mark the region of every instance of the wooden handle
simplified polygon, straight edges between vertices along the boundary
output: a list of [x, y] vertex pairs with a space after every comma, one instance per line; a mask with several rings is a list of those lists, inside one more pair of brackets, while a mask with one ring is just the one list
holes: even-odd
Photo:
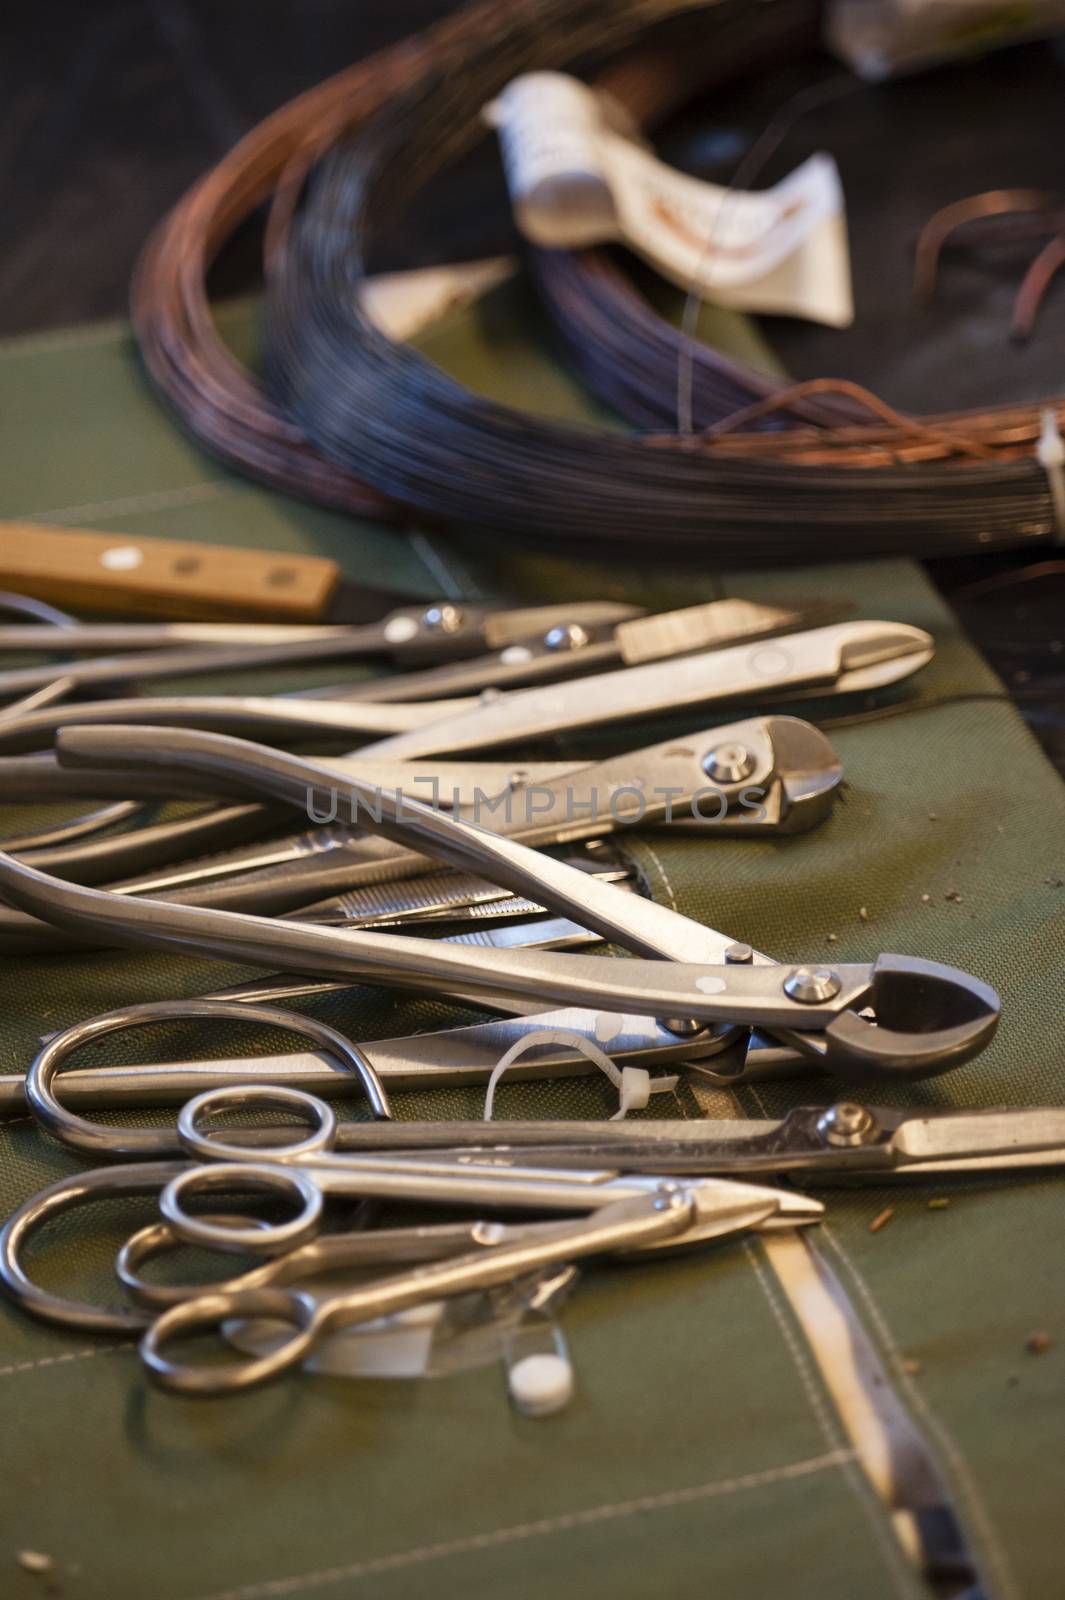
[[151, 613], [177, 619], [201, 620], [258, 617], [292, 621], [314, 621], [322, 616], [341, 575], [335, 562], [320, 557], [293, 555], [150, 537], [111, 535], [32, 523], [0, 522], [0, 586], [64, 607], [83, 608], [117, 614]]

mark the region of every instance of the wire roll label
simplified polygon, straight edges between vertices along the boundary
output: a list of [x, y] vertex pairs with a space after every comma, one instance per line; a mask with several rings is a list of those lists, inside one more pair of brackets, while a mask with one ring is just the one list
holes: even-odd
[[616, 103], [565, 74], [542, 72], [515, 78], [484, 113], [498, 133], [516, 222], [527, 239], [546, 248], [578, 248], [609, 241], [624, 242], [664, 276], [686, 290], [693, 287], [719, 304], [747, 311], [795, 316], [837, 327], [849, 327], [854, 315], [842, 190], [835, 161], [825, 153], [811, 157], [777, 185], [763, 192], [736, 191], [692, 178], [664, 164], [635, 137]]

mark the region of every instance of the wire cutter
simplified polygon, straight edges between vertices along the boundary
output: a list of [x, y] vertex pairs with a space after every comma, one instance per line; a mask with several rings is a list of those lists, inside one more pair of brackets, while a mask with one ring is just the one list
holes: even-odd
[[926, 632], [908, 624], [852, 620], [779, 638], [652, 661], [586, 677], [578, 694], [566, 683], [492, 693], [488, 697], [392, 702], [252, 696], [181, 696], [104, 700], [62, 711], [49, 707], [0, 723], [0, 749], [13, 753], [49, 744], [57, 728], [86, 722], [133, 723], [205, 729], [285, 742], [356, 735], [361, 739], [378, 737], [370, 752], [398, 758], [501, 748], [591, 726], [596, 727], [736, 700], [756, 702], [869, 691], [905, 679], [932, 659], [933, 641]]
[[[723, 1041], [735, 1027], [766, 1031], [822, 1070], [915, 1077], [949, 1070], [982, 1050], [997, 1026], [1000, 1004], [993, 989], [968, 974], [914, 957], [883, 955], [873, 964], [777, 966], [771, 959], [663, 906], [634, 896], [527, 847], [402, 796], [352, 782], [368, 822], [385, 836], [466, 870], [479, 871], [637, 953], [632, 959], [519, 950], [487, 950], [366, 931], [338, 930], [107, 892], [66, 883], [0, 854], [0, 890], [19, 907], [76, 932], [89, 931], [120, 944], [143, 945], [431, 992], [456, 990], [484, 999], [517, 993], [544, 1002], [680, 1019], [678, 1026], [724, 1024]], [[147, 734], [158, 766], [239, 773], [269, 795], [304, 802], [330, 775], [310, 762], [222, 736], [177, 730]], [[110, 731], [137, 740], [128, 729]]]
[[[196, 839], [213, 841], [216, 851], [248, 816], [252, 828], [278, 816], [255, 802], [225, 808], [199, 826], [195, 816], [38, 852], [27, 858], [33, 864], [74, 881], [105, 882], [121, 867], [141, 867], [140, 875], [110, 883], [122, 895], [163, 897], [186, 903], [274, 915], [313, 905], [316, 921], [343, 909], [336, 897], [355, 889], [439, 869], [439, 864], [406, 846], [361, 832], [358, 796], [390, 787], [446, 805], [493, 832], [539, 845], [571, 844], [603, 837], [636, 825], [691, 829], [706, 837], [800, 833], [822, 821], [842, 778], [842, 766], [824, 735], [799, 719], [763, 716], [596, 762], [542, 769], [485, 763], [377, 762], [320, 763], [332, 782], [319, 790], [316, 816], [346, 819], [281, 842], [249, 846], [190, 865], [166, 866]], [[236, 769], [207, 771], [156, 765], [152, 737], [140, 728], [90, 727], [64, 730], [57, 743], [63, 771], [129, 771], [159, 787], [208, 783], [232, 793], [262, 792]], [[13, 951], [62, 949], [71, 942], [23, 914], [0, 908], [0, 945]], [[307, 792], [277, 796], [307, 815]], [[175, 729], [174, 737], [198, 737]]]

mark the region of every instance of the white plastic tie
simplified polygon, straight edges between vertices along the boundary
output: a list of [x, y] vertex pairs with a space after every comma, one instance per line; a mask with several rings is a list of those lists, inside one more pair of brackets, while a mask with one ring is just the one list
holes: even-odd
[[1059, 540], [1065, 543], [1065, 446], [1055, 408], [1047, 407], [1041, 413], [1041, 430], [1035, 451], [1036, 459], [1046, 472], [1049, 484]]
[[674, 1091], [679, 1080], [677, 1075], [662, 1076], [652, 1079], [647, 1070], [641, 1067], [625, 1066], [621, 1068], [594, 1042], [582, 1034], [568, 1030], [545, 1029], [535, 1031], [518, 1040], [507, 1050], [494, 1067], [487, 1084], [483, 1120], [492, 1121], [496, 1087], [505, 1071], [530, 1050], [542, 1046], [568, 1045], [577, 1053], [584, 1056], [607, 1076], [619, 1093], [619, 1108], [609, 1120], [623, 1120], [630, 1110], [645, 1109], [652, 1094]]

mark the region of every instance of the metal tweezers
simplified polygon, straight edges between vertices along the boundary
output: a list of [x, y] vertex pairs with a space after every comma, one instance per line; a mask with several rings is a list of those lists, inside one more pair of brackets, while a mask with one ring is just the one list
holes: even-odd
[[[519, 994], [546, 1004], [572, 1005], [711, 1024], [766, 1030], [824, 1070], [915, 1077], [944, 1071], [973, 1057], [991, 1038], [999, 1017], [999, 1000], [992, 988], [965, 973], [913, 957], [884, 955], [872, 964], [779, 967], [768, 958], [655, 902], [642, 900], [528, 848], [409, 799], [351, 781], [375, 830], [462, 869], [478, 871], [637, 953], [638, 959], [463, 947], [387, 934], [332, 929], [115, 894], [66, 883], [0, 854], [0, 890], [19, 907], [78, 933], [87, 930], [120, 944], [152, 947], [431, 992], [456, 989], [491, 1002], [493, 996]], [[304, 804], [317, 785], [331, 783], [329, 771], [260, 746], [192, 731], [110, 729], [119, 746], [149, 746], [159, 767], [238, 773], [270, 796]]]

